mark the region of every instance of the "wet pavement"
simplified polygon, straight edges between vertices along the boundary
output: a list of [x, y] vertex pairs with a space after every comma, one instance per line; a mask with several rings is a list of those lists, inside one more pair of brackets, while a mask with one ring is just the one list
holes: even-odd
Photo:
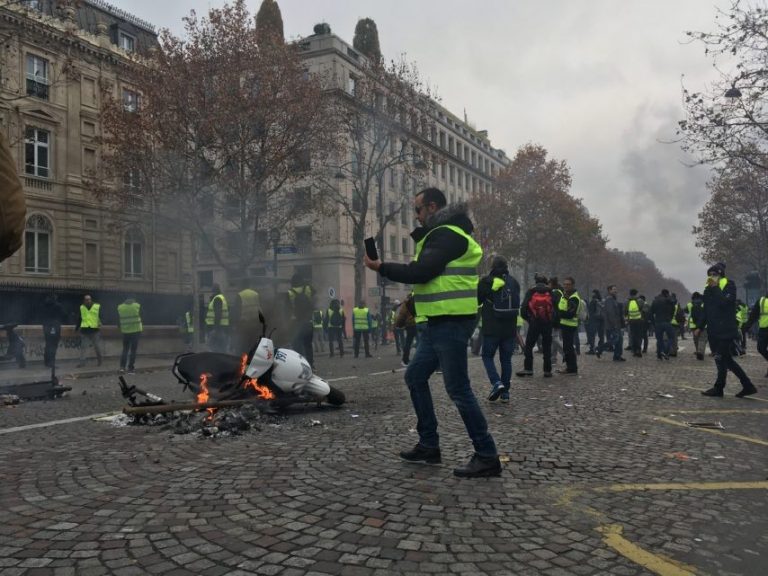
[[[731, 380], [725, 399], [704, 398], [698, 393], [714, 379], [713, 361], [697, 362], [685, 348], [679, 358], [660, 363], [653, 355], [620, 363], [581, 355], [579, 377], [513, 379], [510, 404], [486, 402], [489, 387], [480, 360], [470, 358], [470, 374], [505, 464], [501, 478], [462, 481], [451, 474], [472, 452], [460, 420], [437, 375], [432, 386], [440, 423], [443, 465], [429, 468], [400, 462], [396, 453], [416, 443], [415, 422], [398, 359], [391, 347], [381, 347], [374, 359], [328, 358], [318, 353], [316, 372], [347, 393], [348, 403], [341, 408], [293, 407], [285, 418], [238, 437], [215, 439], [175, 435], [158, 427], [118, 426], [94, 418], [119, 411], [123, 405], [114, 371], [66, 369], [60, 372], [73, 390], [63, 399], [0, 408], [0, 575], [282, 574], [380, 575], [389, 574], [663, 574], [767, 574], [768, 559], [768, 383], [765, 362], [753, 352], [741, 360], [761, 392], [751, 399], [734, 399], [739, 386]], [[144, 357], [128, 380], [167, 399], [188, 400], [170, 373], [170, 359]], [[691, 428], [685, 422], [722, 423], [723, 429]]]

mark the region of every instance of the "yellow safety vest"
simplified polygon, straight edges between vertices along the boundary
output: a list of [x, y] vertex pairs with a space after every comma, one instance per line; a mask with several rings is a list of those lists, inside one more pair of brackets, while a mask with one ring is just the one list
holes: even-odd
[[140, 304], [136, 302], [131, 303], [122, 303], [118, 306], [119, 324], [121, 333], [126, 334], [131, 334], [143, 332], [143, 327], [140, 314]]
[[629, 321], [633, 321], [642, 319], [642, 316], [640, 308], [636, 300], [634, 299], [629, 299], [627, 307], [627, 313]]
[[746, 305], [742, 305], [737, 308], [736, 317], [739, 327], [743, 326], [747, 319], [748, 315], [748, 308]]
[[[577, 298], [580, 302], [581, 300], [577, 292], [573, 291], [575, 292], [566, 298], [564, 294], [560, 299], [558, 305], [558, 309], [562, 312], [566, 312], [568, 309], [568, 304], [571, 298]], [[562, 318], [561, 316], [560, 323], [562, 326], [573, 327], [578, 327], [578, 314], [572, 318]]]
[[93, 303], [89, 310], [85, 305], [80, 305], [81, 321], [80, 327], [85, 328], [98, 329], [101, 325], [99, 314], [101, 304]]
[[313, 328], [322, 328], [323, 324], [323, 320], [322, 311], [318, 310], [314, 310], [316, 311], [313, 311]]
[[260, 296], [255, 290], [248, 288], [241, 290], [238, 294], [240, 301], [240, 315], [239, 322], [242, 324], [255, 323], [259, 322], [260, 301]]
[[671, 321], [671, 325], [676, 326], [680, 325], [679, 324], [677, 320], [677, 317], [679, 309], [679, 305], [675, 303], [675, 307], [673, 313], [673, 317]]
[[229, 313], [227, 301], [223, 294], [219, 294], [214, 296], [209, 303], [205, 320], [206, 326], [214, 326], [215, 319], [214, 304], [218, 298], [221, 302], [221, 315], [220, 326], [229, 326]]
[[694, 321], [693, 322], [692, 311], [693, 306], [692, 302], [690, 302], [685, 306], [687, 307], [688, 315], [688, 322], [689, 328], [694, 331], [697, 327]]
[[763, 329], [768, 328], [768, 297], [761, 297], [760, 302], [759, 329]]
[[414, 288], [415, 307], [419, 316], [427, 317], [448, 316], [469, 316], [477, 314], [477, 287], [478, 281], [477, 266], [482, 257], [482, 249], [478, 243], [460, 227], [453, 225], [441, 225], [432, 229], [417, 243], [414, 261], [418, 261], [424, 243], [430, 234], [437, 229], [446, 228], [467, 239], [467, 248], [464, 254], [449, 263], [440, 275], [423, 284], [417, 284]]
[[195, 331], [191, 313], [187, 311], [184, 316], [185, 325], [184, 326], [183, 332], [190, 334], [194, 333]]
[[369, 331], [369, 326], [368, 320], [369, 308], [362, 308], [354, 307], [353, 310], [353, 330], [358, 331]]

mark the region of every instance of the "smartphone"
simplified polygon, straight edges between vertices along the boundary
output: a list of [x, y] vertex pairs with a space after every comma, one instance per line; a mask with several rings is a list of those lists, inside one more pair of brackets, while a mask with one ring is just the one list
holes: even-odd
[[376, 246], [375, 240], [372, 236], [364, 240], [365, 245], [366, 253], [369, 259], [374, 260], [374, 261], [379, 259], [379, 257]]

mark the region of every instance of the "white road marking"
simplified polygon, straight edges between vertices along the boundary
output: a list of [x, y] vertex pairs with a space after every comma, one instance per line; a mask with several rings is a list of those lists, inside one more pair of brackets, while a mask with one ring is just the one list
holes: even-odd
[[114, 412], [107, 412], [109, 413], [92, 414], [87, 416], [77, 417], [60, 420], [39, 423], [8, 428], [0, 429], [0, 435], [34, 429], [49, 427], [57, 425], [66, 424], [108, 416], [116, 414]]

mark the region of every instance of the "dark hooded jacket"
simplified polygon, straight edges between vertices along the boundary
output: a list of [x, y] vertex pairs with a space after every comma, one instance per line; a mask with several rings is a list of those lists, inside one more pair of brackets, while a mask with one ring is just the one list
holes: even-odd
[[709, 339], [736, 339], [741, 336], [736, 318], [736, 284], [729, 279], [722, 291], [719, 286], [707, 286], [703, 293], [703, 315], [701, 323], [698, 327], [705, 328]]
[[651, 316], [653, 324], [656, 325], [663, 323], [670, 323], [675, 316], [675, 308], [676, 304], [671, 297], [660, 294], [655, 297], [651, 307]]
[[[382, 263], [378, 274], [392, 281], [408, 284], [425, 284], [440, 275], [449, 263], [463, 255], [467, 251], [468, 244], [467, 239], [447, 228], [442, 228], [431, 233], [424, 243], [418, 261], [413, 261], [408, 264], [390, 263]], [[468, 215], [466, 203], [449, 205], [439, 210], [428, 219], [425, 226], [416, 228], [410, 235], [417, 244], [434, 228], [446, 224], [457, 226], [469, 235], [473, 232], [474, 226]], [[446, 316], [429, 318], [429, 322], [453, 319], [474, 318], [475, 314], [466, 316]]]
[[487, 276], [481, 278], [478, 284], [478, 303], [481, 307], [482, 323], [482, 331], [483, 335], [505, 338], [513, 337], [516, 333], [517, 329], [517, 315], [513, 318], [498, 318], [494, 312], [493, 307], [493, 292], [492, 287], [494, 278], [499, 278], [503, 280], [505, 276], [509, 274], [508, 265], [500, 263], [498, 266], [493, 268]]

